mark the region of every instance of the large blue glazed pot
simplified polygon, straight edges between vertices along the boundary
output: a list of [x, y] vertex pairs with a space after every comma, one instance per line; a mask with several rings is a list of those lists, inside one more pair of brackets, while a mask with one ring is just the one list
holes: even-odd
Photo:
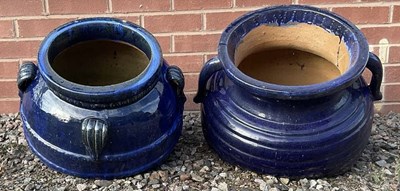
[[[182, 125], [183, 106], [186, 99], [183, 93], [184, 79], [180, 69], [176, 67], [169, 66], [163, 58], [160, 47], [155, 38], [148, 32], [139, 26], [122, 20], [107, 18], [92, 18], [74, 21], [59, 27], [53, 31], [44, 39], [39, 50], [38, 59], [38, 67], [32, 63], [28, 63], [21, 66], [17, 80], [20, 91], [21, 103], [20, 111], [26, 139], [33, 152], [49, 167], [61, 172], [80, 177], [109, 179], [132, 175], [149, 169], [161, 163], [172, 151], [181, 133]], [[106, 85], [89, 85], [73, 82], [65, 78], [55, 71], [52, 65], [56, 56], [66, 49], [82, 42], [88, 42], [96, 40], [105, 40], [113, 43], [131, 45], [142, 51], [149, 60], [146, 67], [136, 76], [118, 83], [113, 83]], [[58, 71], [70, 73], [74, 78], [81, 79], [100, 78], [97, 73], [89, 74], [101, 66], [88, 64], [80, 71], [72, 64]], [[123, 63], [126, 67], [121, 70], [127, 70], [131, 67], [137, 67], [132, 63]], [[114, 72], [110, 70], [102, 74], [106, 76]], [[114, 54], [120, 53], [114, 50]], [[107, 49], [110, 47], [101, 47]]]
[[[265, 8], [246, 14], [232, 22], [222, 34], [218, 48], [218, 55], [207, 62], [200, 73], [199, 89], [194, 101], [200, 103], [204, 135], [209, 144], [221, 158], [227, 161], [261, 173], [292, 177], [313, 177], [338, 175], [345, 172], [357, 161], [368, 141], [370, 134], [374, 109], [372, 101], [381, 99], [380, 87], [382, 78], [382, 67], [379, 59], [369, 51], [366, 40], [360, 30], [344, 18], [329, 11], [308, 6], [291, 5]], [[348, 63], [338, 67], [342, 67], [340, 76], [323, 82], [304, 85], [284, 85], [258, 80], [246, 74], [238, 68], [236, 60], [243, 51], [249, 53], [275, 45], [277, 50], [285, 46], [323, 56], [333, 50], [333, 57], [340, 54], [348, 54]], [[329, 50], [330, 45], [323, 39], [326, 34], [338, 39], [343, 49]], [[372, 72], [372, 79], [369, 86], [361, 75], [366, 67]], [[245, 39], [248, 35], [259, 27], [264, 27], [259, 34]], [[325, 32], [311, 34], [306, 27], [315, 27], [310, 30], [321, 30]], [[285, 75], [288, 70], [277, 75]], [[294, 40], [288, 43], [286, 39]], [[239, 47], [247, 43], [246, 47]]]

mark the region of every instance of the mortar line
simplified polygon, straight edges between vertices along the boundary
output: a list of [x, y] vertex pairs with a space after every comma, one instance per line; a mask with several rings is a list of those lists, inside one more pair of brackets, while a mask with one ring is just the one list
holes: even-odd
[[385, 24], [358, 24], [357, 27], [361, 29], [362, 28], [368, 28], [383, 27], [396, 27], [400, 26], [400, 23], [389, 23]]
[[175, 9], [174, 0], [170, 0], [170, 11], [174, 11]]
[[177, 36], [182, 35], [212, 35], [219, 34], [219, 35], [223, 32], [220, 30], [216, 31], [194, 31], [188, 32], [190, 31], [180, 32], [172, 32], [158, 33], [154, 33], [155, 36], [168, 36], [173, 35]]
[[400, 46], [400, 44], [399, 43], [395, 44], [397, 43], [390, 43], [392, 44], [383, 45], [379, 45], [377, 44], [373, 45], [369, 45], [370, 47], [377, 48], [384, 46], [394, 47], [395, 46]]
[[45, 15], [49, 15], [50, 14], [49, 9], [49, 7], [48, 0], [42, 0], [42, 7]]
[[108, 4], [108, 9], [109, 13], [112, 13], [113, 11], [112, 4], [112, 0], [108, 0], [107, 3], [108, 1], [107, 6]]
[[393, 17], [394, 11], [394, 7], [392, 4], [389, 9], [389, 23], [393, 23]]
[[205, 31], [207, 30], [206, 26], [207, 24], [206, 15], [204, 12], [202, 15], [202, 30]]
[[385, 105], [394, 105], [392, 104], [396, 105], [400, 104], [400, 102], [398, 101], [387, 101], [383, 102], [376, 103], [374, 104]]
[[140, 25], [141, 27], [145, 27], [144, 19], [144, 15], [140, 15], [139, 17], [140, 21]]
[[16, 97], [12, 98], [0, 98], [0, 101], [18, 101], [21, 99], [19, 98]]
[[188, 75], [199, 75], [199, 72], [183, 72], [183, 74]]
[[186, 93], [189, 94], [196, 94], [198, 92], [196, 91], [191, 90], [189, 91], [185, 91], [185, 95]]
[[193, 56], [197, 55], [210, 54], [217, 54], [216, 50], [215, 52], [192, 52], [188, 53], [190, 52], [186, 53], [181, 52], [171, 53], [165, 53], [164, 56]]
[[383, 65], [383, 67], [396, 67], [400, 66], [400, 63], [396, 62], [394, 63], [388, 63]]
[[19, 59], [10, 59], [4, 58], [6, 59], [1, 58], [0, 61], [1, 62], [17, 62], [15, 61], [19, 62], [21, 60]]
[[14, 34], [15, 32], [14, 36], [15, 38], [19, 38], [20, 34], [19, 33], [19, 25], [17, 20], [13, 20]]
[[29, 38], [16, 38], [4, 39], [0, 39], [0, 42], [13, 42], [28, 41], [38, 41], [38, 40], [40, 41], [44, 39], [44, 37], [33, 37]]
[[400, 82], [382, 82], [382, 86], [383, 86], [390, 85], [388, 86], [393, 85], [400, 85]]
[[236, 6], [236, 0], [232, 0], [232, 8], [235, 8]]
[[1, 79], [0, 77], [0, 82], [15, 82], [16, 81], [16, 77], [15, 79], [9, 79], [5, 78], [7, 79]]

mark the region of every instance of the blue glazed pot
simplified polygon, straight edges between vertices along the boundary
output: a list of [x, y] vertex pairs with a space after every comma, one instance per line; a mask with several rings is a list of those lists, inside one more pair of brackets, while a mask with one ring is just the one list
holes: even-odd
[[[369, 52], [367, 43], [362, 33], [352, 24], [340, 16], [325, 10], [307, 6], [291, 5], [265, 8], [251, 12], [237, 19], [226, 28], [221, 37], [218, 48], [218, 55], [207, 62], [200, 73], [199, 89], [194, 101], [202, 104], [201, 110], [204, 135], [209, 144], [221, 158], [227, 161], [261, 173], [266, 173], [280, 176], [299, 177], [313, 177], [337, 175], [346, 171], [356, 162], [366, 145], [370, 134], [374, 109], [372, 101], [381, 99], [380, 87], [382, 78], [382, 67], [378, 57]], [[245, 36], [259, 26], [292, 27], [301, 23], [317, 26], [339, 37], [346, 46], [350, 57], [348, 69], [338, 77], [331, 80], [316, 84], [295, 86], [275, 84], [257, 80], [243, 73], [235, 64], [235, 56], [238, 46], [242, 43]], [[366, 66], [372, 73], [372, 79], [369, 86], [361, 75]], [[315, 36], [314, 42], [318, 42], [319, 37]]]
[[[21, 103], [20, 112], [24, 127], [25, 136], [31, 149], [47, 166], [58, 171], [79, 177], [108, 179], [132, 175], [149, 169], [161, 163], [172, 151], [181, 133], [182, 125], [183, 106], [186, 99], [183, 93], [184, 79], [181, 71], [178, 67], [169, 66], [162, 57], [161, 49], [155, 38], [148, 32], [139, 26], [128, 22], [109, 18], [92, 18], [74, 21], [61, 26], [50, 33], [41, 44], [38, 56], [38, 68], [32, 63], [28, 63], [21, 66], [17, 80], [20, 91]], [[139, 75], [121, 83], [101, 86], [82, 85], [63, 78], [54, 70], [51, 64], [56, 56], [62, 51], [78, 43], [99, 39], [133, 45], [142, 51], [150, 60], [147, 66]], [[66, 68], [74, 72], [75, 68]]]

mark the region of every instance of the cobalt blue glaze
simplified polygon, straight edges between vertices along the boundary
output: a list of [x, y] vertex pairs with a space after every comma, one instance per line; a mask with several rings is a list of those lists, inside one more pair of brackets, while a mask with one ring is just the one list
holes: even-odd
[[[352, 24], [343, 18], [328, 11], [307, 6], [292, 5], [264, 8], [247, 14], [239, 18], [229, 25], [223, 33], [220, 40], [218, 50], [218, 56], [207, 62], [200, 73], [199, 90], [194, 101], [203, 104], [201, 108], [203, 131], [208, 143], [224, 160], [250, 169], [259, 172], [281, 176], [298, 177], [309, 177], [330, 176], [340, 174], [347, 170], [355, 163], [367, 144], [371, 129], [373, 114], [373, 100], [381, 100], [380, 88], [382, 77], [382, 67], [378, 58], [368, 51], [368, 45], [362, 33]], [[283, 26], [294, 23], [307, 23], [319, 26], [341, 37], [349, 50], [351, 63], [348, 70], [338, 78], [323, 83], [301, 86], [286, 86], [268, 83], [256, 80], [242, 73], [235, 65], [233, 61], [236, 48], [244, 36], [254, 28], [260, 25], [268, 25]], [[365, 67], [371, 70], [374, 78], [368, 86], [361, 75]]]
[[[31, 149], [46, 165], [58, 171], [76, 176], [88, 178], [103, 178], [108, 179], [132, 175], [149, 169], [161, 163], [171, 152], [181, 133], [182, 125], [183, 105], [186, 99], [183, 94], [184, 78], [179, 68], [169, 66], [162, 57], [161, 50], [155, 38], [148, 32], [135, 24], [111, 18], [91, 18], [71, 22], [59, 27], [49, 34], [43, 42], [39, 50], [38, 61], [38, 70], [33, 63], [26, 64], [21, 67], [18, 78], [18, 87], [20, 88], [21, 104], [20, 110], [26, 138]], [[49, 63], [63, 49], [80, 42], [98, 39], [106, 39], [126, 42], [139, 48], [150, 58], [150, 62], [146, 69], [138, 76], [130, 80], [117, 84], [105, 86], [88, 86], [74, 83], [64, 79], [53, 70]]]

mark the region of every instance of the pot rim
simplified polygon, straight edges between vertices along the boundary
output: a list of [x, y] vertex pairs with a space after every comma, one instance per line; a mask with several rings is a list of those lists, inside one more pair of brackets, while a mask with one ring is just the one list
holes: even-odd
[[[114, 102], [123, 102], [126, 104], [128, 98], [131, 102], [140, 98], [143, 96], [143, 91], [149, 90], [156, 82], [158, 78], [156, 74], [160, 72], [163, 61], [161, 49], [157, 41], [153, 35], [143, 28], [133, 23], [118, 19], [105, 17], [95, 17], [93, 18], [89, 18], [81, 19], [69, 22], [53, 30], [42, 42], [38, 54], [38, 65], [41, 75], [46, 82], [50, 89], [54, 90], [53, 92], [62, 98], [66, 98], [66, 101], [72, 102], [78, 104], [84, 102], [99, 104], [107, 103], [113, 105], [122, 105]], [[95, 25], [100, 29], [105, 29], [111, 27], [117, 28], [122, 31], [119, 35], [123, 35], [123, 30], [132, 31], [129, 35], [141, 38], [141, 43], [146, 43], [149, 48], [147, 52], [141, 49], [150, 59], [149, 63], [145, 69], [137, 76], [129, 80], [120, 83], [102, 86], [91, 86], [75, 83], [64, 78], [54, 71], [50, 64], [49, 57], [49, 50], [53, 42], [62, 34], [71, 32], [71, 29], [89, 27]], [[140, 49], [137, 45], [121, 40], [121, 41], [128, 43]], [[98, 30], [99, 34], [107, 30]], [[120, 39], [108, 39], [100, 38], [106, 40], [118, 40]], [[88, 39], [92, 41], [97, 39]]]
[[[218, 48], [218, 55], [224, 70], [228, 77], [236, 84], [254, 94], [260, 96], [281, 99], [301, 100], [329, 95], [349, 86], [360, 77], [365, 67], [368, 60], [369, 51], [367, 42], [361, 31], [353, 24], [341, 16], [327, 10], [316, 8], [311, 6], [299, 5], [282, 5], [278, 6], [268, 7], [250, 12], [238, 18], [229, 25], [222, 33]], [[234, 63], [233, 58], [234, 51], [230, 53], [228, 44], [231, 37], [235, 34], [237, 30], [243, 30], [241, 27], [245, 22], [265, 13], [275, 11], [286, 11], [295, 11], [312, 12], [331, 19], [343, 26], [354, 35], [357, 50], [350, 60], [349, 69], [340, 76], [332, 80], [316, 84], [309, 85], [293, 86], [273, 84], [255, 79], [241, 72]], [[239, 42], [233, 47], [236, 49]], [[241, 36], [242, 41], [245, 35]]]

